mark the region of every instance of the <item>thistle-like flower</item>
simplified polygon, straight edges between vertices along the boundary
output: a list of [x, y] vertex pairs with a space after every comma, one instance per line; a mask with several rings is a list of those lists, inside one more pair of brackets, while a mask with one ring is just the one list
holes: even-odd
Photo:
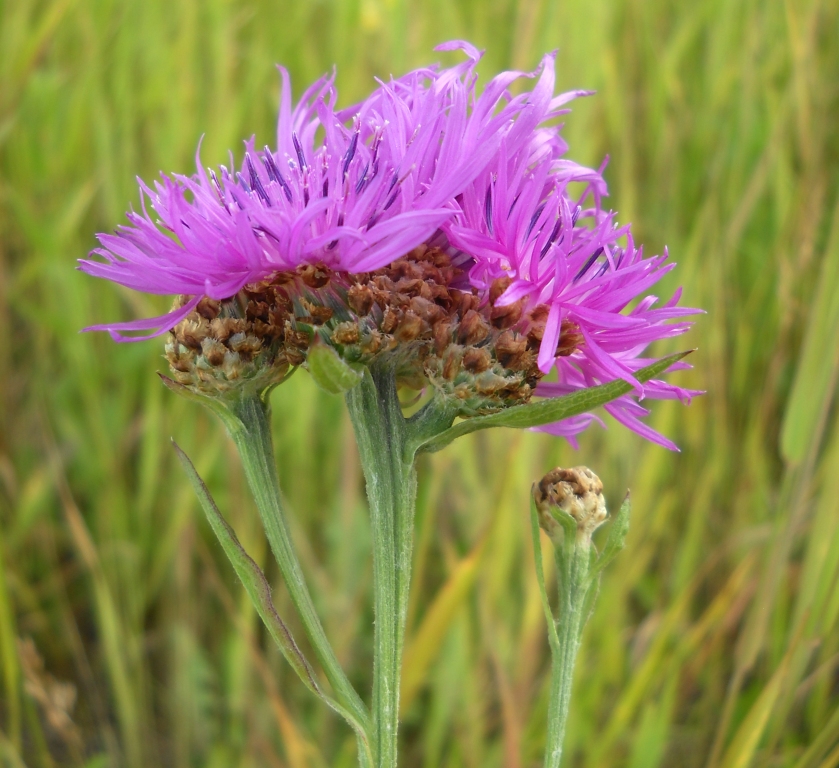
[[148, 293], [188, 295], [191, 299], [162, 317], [90, 328], [110, 331], [116, 340], [124, 341], [123, 331], [155, 331], [144, 339], [168, 331], [194, 309], [202, 297], [224, 302], [247, 285], [312, 264], [339, 273], [363, 273], [384, 267], [427, 240], [455, 211], [454, 199], [485, 166], [521, 116], [525, 120], [518, 140], [527, 142], [530, 109], [524, 97], [509, 99], [505, 88], [523, 73], [504, 73], [491, 82], [480, 97], [475, 97], [475, 66], [481, 55], [473, 47], [461, 42], [440, 47], [465, 49], [469, 61], [448, 70], [422, 69], [380, 86], [363, 104], [337, 113], [334, 77], [324, 77], [309, 88], [292, 111], [288, 73], [281, 69], [283, 83], [276, 149], [257, 150], [249, 141], [241, 169], [204, 170], [196, 154], [197, 172], [192, 176], [162, 176], [152, 189], [140, 180], [142, 213], [129, 212], [129, 225], [99, 236], [102, 247], [92, 252], [104, 260], [80, 260], [81, 270]]
[[[654, 442], [675, 450], [674, 444], [637, 419], [649, 412], [637, 403], [635, 397], [688, 399], [698, 393], [655, 380], [640, 384], [632, 374], [654, 361], [641, 356], [651, 342], [685, 333], [690, 324], [683, 319], [698, 310], [677, 306], [680, 290], [662, 307], [654, 307], [658, 299], [646, 292], [676, 265], [667, 261], [667, 254], [645, 259], [641, 248], [636, 248], [629, 226], [617, 226], [614, 214], [601, 207], [607, 188], [601, 172], [586, 168], [562, 157], [565, 147], [555, 135], [536, 145], [542, 156], [534, 163], [532, 147], [510, 152], [504, 143], [490, 164], [460, 196], [460, 212], [443, 226], [450, 245], [468, 255], [470, 284], [490, 298], [492, 316], [506, 316], [518, 339], [527, 338], [537, 352], [537, 378], [556, 370], [556, 381], [541, 379], [534, 394], [544, 397], [558, 396], [620, 378], [634, 386], [634, 394], [622, 396], [604, 407], [620, 422]], [[571, 439], [597, 417], [584, 414], [539, 428]], [[568, 186], [575, 181], [583, 192], [573, 197]]]
[[[389, 364], [403, 386], [428, 387], [465, 417], [491, 412], [538, 396], [551, 397], [622, 377], [636, 390], [606, 407], [621, 423], [664, 446], [675, 447], [637, 419], [646, 412], [635, 398], [690, 397], [691, 392], [657, 381], [640, 384], [632, 373], [652, 361], [640, 356], [650, 342], [684, 332], [690, 310], [677, 307], [678, 295], [659, 309], [645, 293], [670, 267], [662, 256], [644, 260], [627, 227], [618, 228], [600, 203], [607, 189], [600, 173], [564, 159], [566, 146], [554, 122], [583, 90], [554, 96], [554, 61], [547, 55], [535, 73], [503, 72], [477, 94], [475, 67], [482, 54], [465, 42], [442, 45], [441, 50], [462, 49], [468, 60], [450, 69], [423, 68], [379, 85], [363, 103], [338, 111], [334, 77], [323, 78], [310, 87], [292, 110], [288, 75], [284, 70], [276, 149], [257, 150], [251, 140], [239, 169], [199, 170], [192, 176], [163, 176], [152, 188], [141, 182], [142, 213], [128, 213], [130, 225], [99, 237], [101, 245], [80, 269], [141, 291], [179, 295], [172, 310], [162, 317], [98, 326], [119, 341], [169, 334], [165, 352], [177, 382], [216, 396], [248, 387], [259, 391], [282, 380], [294, 366], [305, 365], [312, 344], [325, 343], [350, 365]], [[542, 428], [572, 439], [596, 417], [585, 414]], [[534, 89], [513, 97], [508, 87], [519, 78], [534, 78]], [[585, 192], [574, 199], [567, 190], [570, 182], [584, 182]], [[128, 338], [128, 331], [151, 332]]]

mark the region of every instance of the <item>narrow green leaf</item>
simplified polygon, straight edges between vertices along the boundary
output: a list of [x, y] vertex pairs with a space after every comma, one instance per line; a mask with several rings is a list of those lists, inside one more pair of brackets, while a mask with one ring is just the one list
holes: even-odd
[[173, 439], [172, 443], [178, 457], [186, 472], [212, 528], [233, 567], [243, 584], [265, 625], [286, 659], [309, 690], [320, 698], [335, 711], [342, 715], [361, 738], [364, 744], [368, 745], [368, 738], [362, 726], [349, 711], [321, 690], [313, 670], [295, 641], [290, 631], [277, 612], [272, 600], [270, 586], [262, 571], [241, 545], [233, 529], [223, 517], [203, 481], [198, 474], [189, 458]]
[[255, 605], [261, 617], [288, 661], [310, 690], [320, 696], [321, 692], [312, 669], [295, 642], [289, 630], [277, 613], [270, 595], [270, 588], [261, 569], [244, 550], [232, 528], [222, 516], [203, 481], [197, 473], [191, 461], [173, 440], [173, 446], [190, 479], [209, 522], [221, 545]]
[[782, 691], [792, 657], [797, 645], [797, 640], [793, 640], [779, 666], [752, 705], [737, 731], [721, 762], [722, 768], [747, 768], [751, 765], [762, 739], [779, 696]]
[[629, 530], [631, 507], [629, 491], [628, 491], [619, 511], [610, 525], [606, 542], [602, 552], [595, 562], [592, 569], [592, 576], [597, 576], [618, 554], [624, 547], [627, 534]]
[[531, 499], [531, 529], [537, 580], [548, 631], [549, 644], [555, 657], [560, 653], [559, 640], [556, 628], [556, 621], [548, 597], [545, 582], [541, 545], [540, 529], [535, 502]]
[[664, 765], [667, 749], [670, 744], [670, 735], [673, 727], [674, 711], [678, 701], [680, 677], [672, 674], [664, 684], [661, 692], [645, 705], [643, 712], [634, 729], [634, 735], [631, 752], [627, 764], [627, 768], [659, 768]]
[[[561, 397], [540, 399], [534, 402], [508, 408], [493, 414], [466, 419], [434, 437], [428, 439], [418, 447], [418, 451], [435, 452], [443, 448], [457, 438], [475, 431], [492, 427], [529, 428], [561, 420], [589, 411], [631, 391], [633, 386], [621, 379], [609, 383], [585, 389]], [[655, 377], [689, 354], [690, 350], [671, 355], [638, 371], [635, 376], [638, 381], [643, 383]]]
[[19, 692], [21, 673], [15, 642], [17, 630], [15, 612], [15, 607], [12, 601], [6, 578], [8, 572], [4, 565], [4, 556], [5, 542], [2, 537], [4, 531], [0, 528], [0, 667], [2, 674], [5, 697], [4, 705], [7, 712], [5, 728], [9, 731], [12, 746], [20, 747], [22, 714]]
[[27, 768], [26, 764], [23, 760], [14, 744], [0, 730], [0, 754], [1, 764], [10, 768]]
[[107, 768], [111, 763], [107, 754], [100, 754], [91, 758], [84, 764], [84, 768]]
[[315, 341], [308, 351], [307, 356], [307, 367], [314, 380], [322, 389], [331, 394], [342, 394], [356, 386], [361, 380], [362, 374], [342, 359], [335, 349], [328, 345], [319, 341], [319, 337], [315, 335]]

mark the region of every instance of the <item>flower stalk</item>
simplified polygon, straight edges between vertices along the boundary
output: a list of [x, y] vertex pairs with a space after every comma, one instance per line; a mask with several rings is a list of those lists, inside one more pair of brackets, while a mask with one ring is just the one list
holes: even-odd
[[266, 625], [307, 687], [343, 716], [356, 733], [360, 766], [371, 768], [370, 714], [344, 672], [327, 637], [312, 600], [295, 550], [286, 518], [285, 503], [278, 480], [270, 426], [269, 391], [260, 394], [250, 389], [243, 390], [236, 396], [223, 399], [205, 396], [162, 376], [165, 385], [184, 396], [202, 403], [220, 418], [237, 449], [269, 543], [293, 603], [326, 677], [335, 692], [335, 700], [321, 692], [310, 667], [274, 608], [270, 598], [270, 590], [261, 571], [241, 547], [232, 529], [224, 520], [187, 456], [175, 445], [176, 451], [190, 478], [212, 527], [235, 569], [246, 586]]
[[565, 730], [570, 707], [573, 674], [580, 645], [581, 634], [587, 618], [584, 613], [587, 595], [592, 586], [589, 580], [589, 553], [583, 548], [573, 547], [567, 558], [563, 558], [563, 582], [560, 592], [560, 620], [555, 623], [557, 637], [551, 648], [552, 653], [551, 680], [546, 747], [545, 768], [556, 768], [560, 766]]
[[[531, 519], [536, 572], [547, 623], [552, 662], [547, 734], [544, 763], [545, 768], [560, 768], [564, 739], [570, 707], [573, 677], [583, 629], [591, 613], [598, 591], [601, 571], [623, 547], [628, 528], [630, 506], [628, 495], [612, 525], [603, 553], [599, 555], [592, 542], [592, 534], [607, 518], [600, 479], [586, 467], [579, 467], [569, 470], [558, 468], [549, 473], [534, 487]], [[554, 613], [546, 591], [539, 532], [541, 526], [554, 545], [558, 582], [558, 618]]]
[[397, 763], [399, 696], [412, 560], [413, 531], [416, 491], [416, 475], [413, 452], [408, 448], [407, 425], [398, 399], [394, 370], [390, 367], [376, 367], [366, 370], [360, 384], [347, 392], [346, 399], [355, 432], [369, 499], [373, 548], [374, 590], [374, 653], [372, 713], [372, 735], [375, 768], [394, 768]]

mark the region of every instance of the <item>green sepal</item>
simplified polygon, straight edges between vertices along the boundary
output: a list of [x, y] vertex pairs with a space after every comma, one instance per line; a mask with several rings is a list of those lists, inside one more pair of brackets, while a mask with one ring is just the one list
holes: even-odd
[[576, 545], [577, 521], [569, 514], [551, 503], [548, 508], [548, 512], [555, 521], [561, 525], [563, 532], [563, 537], [561, 542], [553, 541], [557, 545], [561, 545], [563, 549], [570, 551]]
[[315, 335], [313, 343], [307, 353], [307, 367], [314, 380], [322, 389], [331, 394], [343, 394], [356, 386], [362, 379], [361, 371], [344, 361], [333, 347], [319, 340], [319, 336]]
[[[609, 402], [631, 391], [633, 386], [621, 378], [609, 383], [581, 390], [561, 397], [540, 399], [529, 403], [510, 407], [493, 414], [466, 419], [433, 436], [416, 442], [416, 452], [437, 452], [459, 437], [480, 430], [493, 427], [530, 428], [558, 421], [584, 413]], [[692, 349], [670, 355], [634, 373], [636, 381], [643, 383], [655, 377], [689, 354]]]
[[213, 531], [256, 608], [263, 622], [285, 658], [308, 689], [344, 718], [355, 731], [367, 752], [368, 765], [372, 765], [372, 756], [366, 731], [362, 724], [344, 707], [322, 691], [312, 668], [297, 644], [287, 626], [277, 612], [271, 596], [271, 589], [263, 572], [241, 545], [234, 531], [221, 514], [209, 491], [189, 458], [173, 439], [173, 447], [188, 476]]

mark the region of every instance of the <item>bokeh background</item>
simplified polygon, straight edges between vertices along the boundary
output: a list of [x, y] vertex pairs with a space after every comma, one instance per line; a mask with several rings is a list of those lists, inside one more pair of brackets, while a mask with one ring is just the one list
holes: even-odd
[[[558, 48], [559, 88], [597, 88], [598, 96], [576, 102], [565, 131], [575, 160], [597, 165], [607, 153], [612, 204], [652, 254], [668, 245], [679, 266], [659, 292], [684, 285], [684, 304], [708, 310], [679, 345], [698, 348], [678, 382], [708, 391], [691, 406], [656, 403], [651, 422], [681, 444], [679, 455], [648, 444], [615, 424], [585, 434], [579, 451], [542, 435], [505, 431], [472, 435], [421, 463], [415, 575], [404, 670], [404, 767], [525, 768], [541, 764], [548, 674], [546, 635], [532, 564], [528, 514], [529, 485], [554, 465], [589, 464], [603, 477], [613, 509], [630, 486], [635, 507], [628, 547], [607, 572], [578, 666], [566, 765], [594, 768], [826, 768], [839, 765], [839, 420], [835, 400], [839, 370], [839, 4], [834, 0], [214, 0], [0, 0], [0, 765], [9, 766], [317, 768], [355, 764], [349, 729], [304, 691], [272, 646], [215, 541], [168, 443], [173, 435], [191, 455], [245, 544], [268, 571], [282, 615], [293, 613], [269, 556], [234, 452], [217, 422], [163, 388], [154, 373], [165, 365], [158, 342], [116, 345], [105, 335], [79, 335], [86, 324], [157, 314], [169, 301], [132, 293], [74, 272], [75, 261], [94, 246], [94, 232], [113, 229], [138, 199], [134, 176], [153, 179], [159, 170], [191, 172], [200, 135], [204, 164], [226, 162], [228, 148], [240, 157], [244, 137], [272, 143], [279, 85], [275, 62], [290, 67], [296, 92], [336, 63], [342, 104], [361, 98], [379, 77], [440, 59], [432, 45], [462, 36], [485, 48], [483, 79], [505, 68], [534, 68], [543, 51]], [[280, 474], [294, 509], [293, 530], [326, 626], [353, 680], [366, 691], [371, 657], [371, 570], [363, 485], [343, 403], [299, 374], [272, 396]]]

